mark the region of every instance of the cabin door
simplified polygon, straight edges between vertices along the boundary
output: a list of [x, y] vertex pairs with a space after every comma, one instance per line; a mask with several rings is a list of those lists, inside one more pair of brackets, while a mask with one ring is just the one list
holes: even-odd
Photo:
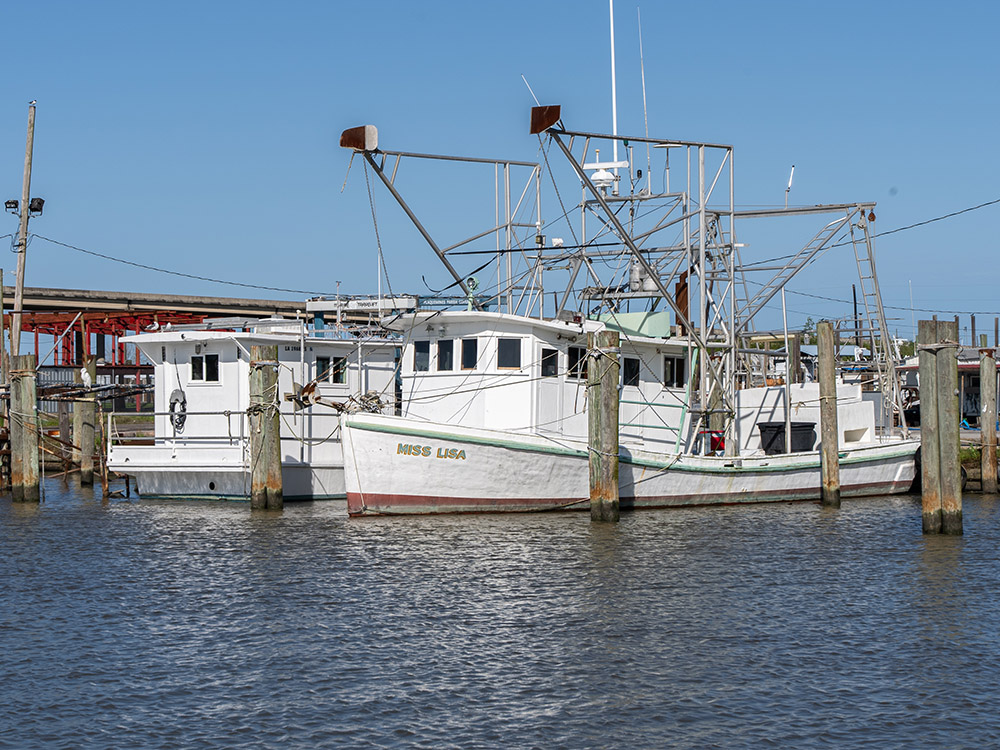
[[541, 363], [541, 376], [537, 382], [535, 405], [535, 428], [537, 432], [563, 434], [563, 382], [562, 371], [559, 365], [559, 352], [554, 349], [542, 346], [539, 352], [537, 361]]

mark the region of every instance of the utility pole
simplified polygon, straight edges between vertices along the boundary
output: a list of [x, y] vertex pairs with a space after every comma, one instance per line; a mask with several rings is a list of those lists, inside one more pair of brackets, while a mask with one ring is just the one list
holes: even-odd
[[21, 203], [19, 209], [20, 222], [17, 249], [18, 255], [15, 294], [11, 333], [11, 356], [19, 356], [24, 280], [26, 259], [28, 222], [30, 211], [30, 186], [36, 101], [29, 103], [29, 110], [25, 160]]

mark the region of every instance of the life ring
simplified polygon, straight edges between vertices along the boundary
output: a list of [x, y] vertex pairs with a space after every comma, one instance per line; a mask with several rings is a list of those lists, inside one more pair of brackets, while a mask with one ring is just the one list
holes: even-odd
[[170, 420], [176, 432], [182, 432], [186, 421], [186, 396], [183, 390], [179, 389], [175, 389], [171, 394], [169, 402]]

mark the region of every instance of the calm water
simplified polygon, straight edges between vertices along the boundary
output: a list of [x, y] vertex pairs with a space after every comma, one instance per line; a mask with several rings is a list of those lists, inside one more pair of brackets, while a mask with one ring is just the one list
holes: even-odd
[[440, 748], [987, 747], [1000, 745], [1000, 498], [965, 498], [965, 538], [923, 538], [918, 497], [849, 501], [836, 513], [807, 504], [634, 513], [615, 526], [591, 526], [587, 514], [348, 520], [343, 503], [289, 506], [282, 515], [251, 515], [247, 505], [101, 501], [54, 481], [41, 508], [0, 503], [0, 748], [405, 747]]

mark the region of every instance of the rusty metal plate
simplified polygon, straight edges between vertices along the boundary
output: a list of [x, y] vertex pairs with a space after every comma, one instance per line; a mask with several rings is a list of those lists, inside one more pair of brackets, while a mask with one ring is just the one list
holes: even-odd
[[560, 120], [560, 105], [545, 105], [531, 108], [531, 115], [530, 134], [538, 134], [543, 132]]
[[349, 148], [360, 151], [377, 151], [378, 143], [377, 128], [372, 125], [366, 125], [343, 130], [340, 141], [340, 147]]

